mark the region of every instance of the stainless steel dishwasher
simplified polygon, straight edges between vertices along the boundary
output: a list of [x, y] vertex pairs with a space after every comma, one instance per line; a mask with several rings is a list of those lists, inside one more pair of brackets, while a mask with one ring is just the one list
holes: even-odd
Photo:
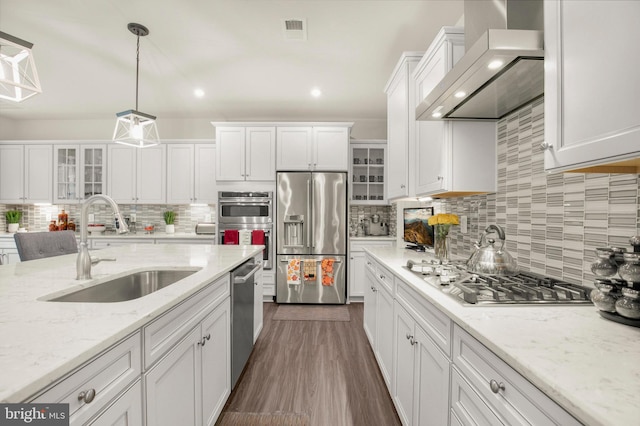
[[254, 302], [254, 276], [261, 266], [252, 259], [242, 264], [231, 272], [231, 387], [234, 388], [239, 377], [253, 349]]

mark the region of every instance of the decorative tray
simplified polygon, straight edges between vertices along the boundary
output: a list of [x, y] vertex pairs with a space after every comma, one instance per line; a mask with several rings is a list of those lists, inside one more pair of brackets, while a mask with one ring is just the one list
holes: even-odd
[[599, 310], [599, 312], [602, 317], [612, 321], [627, 325], [636, 327], [640, 327], [640, 319], [632, 319], [624, 317], [615, 313], [606, 312], [606, 311]]

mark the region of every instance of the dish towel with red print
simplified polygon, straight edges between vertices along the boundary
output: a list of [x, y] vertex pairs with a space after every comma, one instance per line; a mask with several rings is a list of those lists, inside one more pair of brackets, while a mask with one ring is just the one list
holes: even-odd
[[321, 262], [322, 286], [334, 286], [334, 265], [335, 259], [323, 259]]
[[289, 259], [287, 267], [287, 284], [294, 285], [300, 285], [301, 281], [300, 276], [300, 259]]

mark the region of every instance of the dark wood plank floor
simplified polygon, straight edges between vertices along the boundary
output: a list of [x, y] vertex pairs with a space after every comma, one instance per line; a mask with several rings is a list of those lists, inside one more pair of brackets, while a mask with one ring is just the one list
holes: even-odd
[[278, 305], [274, 303], [264, 303], [264, 327], [243, 374], [229, 399], [222, 415], [226, 412], [291, 413], [305, 413], [310, 417], [309, 426], [401, 425], [363, 329], [363, 304], [357, 303], [348, 305], [351, 321], [272, 321]]

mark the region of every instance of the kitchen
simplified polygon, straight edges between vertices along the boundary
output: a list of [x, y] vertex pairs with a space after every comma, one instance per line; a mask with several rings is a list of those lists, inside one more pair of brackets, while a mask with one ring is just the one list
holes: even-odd
[[[628, 238], [638, 234], [638, 171], [627, 171], [621, 174], [597, 173], [546, 174], [545, 169], [563, 168], [547, 164], [547, 154], [539, 149], [541, 143], [549, 137], [543, 136], [553, 124], [553, 113], [548, 110], [553, 94], [545, 88], [545, 97], [536, 100], [498, 122], [495, 162], [477, 162], [472, 170], [483, 171], [485, 167], [494, 167], [497, 174], [496, 190], [490, 193], [438, 199], [432, 203], [437, 212], [451, 212], [468, 218], [468, 228], [466, 234], [454, 226], [451, 253], [465, 257], [471, 252], [473, 242], [489, 224], [498, 223], [506, 229], [508, 251], [515, 256], [520, 267], [559, 278], [587, 283], [593, 282], [590, 266], [595, 257], [594, 248], [608, 246], [629, 247]], [[71, 130], [60, 123], [37, 119], [31, 123], [9, 122], [10, 109], [2, 109], [3, 140], [69, 140], [82, 131], [83, 123]], [[356, 139], [387, 139], [383, 125], [370, 121], [346, 120], [355, 122], [350, 135]], [[215, 216], [215, 210], [207, 211], [210, 207], [180, 206], [186, 210], [178, 212], [178, 225], [185, 233], [208, 214]], [[138, 215], [161, 224], [160, 214], [166, 207], [161, 203], [154, 206], [134, 205]], [[398, 236], [398, 213], [408, 201], [399, 201], [390, 207], [390, 227]], [[424, 51], [437, 33], [435, 29], [430, 36], [416, 45], [402, 47], [401, 51]], [[416, 171], [409, 159], [416, 157], [408, 153], [402, 166], [406, 170], [408, 189], [416, 181], [408, 179]], [[633, 105], [626, 105], [618, 119], [624, 123], [635, 123]], [[599, 348], [599, 356], [619, 359], [621, 355], [612, 349]], [[27, 214], [42, 217], [40, 229], [45, 225], [46, 214], [36, 213], [41, 207], [32, 206]], [[456, 15], [438, 25], [456, 25], [462, 12], [462, 4]], [[582, 423], [607, 424], [603, 418], [581, 417]], [[582, 152], [572, 149], [574, 159], [592, 166]], [[626, 363], [624, 375], [637, 376], [637, 367]], [[604, 152], [621, 157], [617, 145], [611, 144]], [[208, 119], [201, 134], [211, 137], [212, 129]], [[590, 103], [579, 97], [569, 105], [576, 107]], [[612, 79], [612, 83], [628, 81], [633, 77], [623, 75]], [[633, 25], [612, 25], [619, 31], [630, 31]], [[363, 215], [369, 206], [352, 208], [356, 215]], [[626, 40], [633, 37], [623, 32], [613, 39]], [[623, 142], [633, 153], [637, 142]], [[111, 123], [102, 125], [105, 135], [111, 132]], [[608, 156], [593, 148], [596, 159]], [[622, 333], [621, 325], [610, 324], [611, 329]], [[599, 317], [593, 307], [586, 318]], [[385, 181], [389, 186], [393, 183], [388, 169]], [[386, 81], [393, 68], [392, 64], [385, 69]], [[632, 395], [636, 381], [625, 388]], [[606, 122], [617, 123], [616, 118], [606, 115]], [[572, 355], [579, 358], [590, 357], [590, 353]], [[408, 193], [397, 198], [415, 197], [416, 193]], [[550, 44], [545, 42], [545, 55], [549, 54]], [[167, 137], [184, 138], [185, 134], [174, 134]], [[593, 369], [603, 361], [594, 359]], [[189, 223], [180, 222], [180, 218], [191, 218]], [[564, 115], [571, 118], [572, 111], [564, 111]], [[588, 129], [599, 135], [602, 129]], [[600, 121], [591, 116], [587, 123]], [[101, 138], [96, 136], [79, 136], [88, 139]], [[582, 71], [586, 78], [598, 79]], [[476, 315], [468, 309], [466, 315], [472, 317]], [[545, 27], [545, 38], [552, 28]], [[595, 98], [602, 99], [607, 93], [601, 93]], [[638, 414], [631, 408], [627, 415]], [[606, 50], [611, 46], [606, 44], [599, 49]], [[633, 402], [621, 405], [633, 408]], [[579, 134], [580, 129], [566, 128]], [[45, 137], [43, 124], [48, 124]], [[145, 51], [145, 39], [140, 50]], [[202, 209], [193, 214], [190, 209]], [[3, 29], [10, 29], [3, 21]], [[623, 333], [634, 333], [631, 328]], [[398, 52], [392, 62], [398, 61]], [[384, 81], [377, 90], [383, 90]], [[20, 33], [12, 28], [10, 33]]]

